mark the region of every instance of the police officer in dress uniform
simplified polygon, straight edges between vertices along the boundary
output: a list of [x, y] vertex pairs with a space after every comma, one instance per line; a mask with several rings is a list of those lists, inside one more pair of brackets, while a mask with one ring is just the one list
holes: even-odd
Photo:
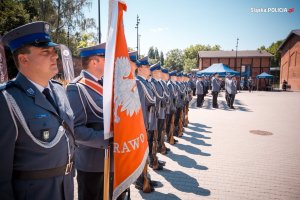
[[161, 82], [161, 67], [160, 62], [158, 62], [150, 67], [151, 74], [152, 78], [151, 79], [151, 84], [153, 85], [153, 89], [154, 93], [156, 96], [156, 106], [157, 122], [158, 142], [158, 152], [162, 153], [166, 151], [163, 149], [162, 140], [162, 134], [164, 123], [164, 121], [166, 117], [166, 107], [168, 100], [167, 96], [165, 95], [164, 88]]
[[236, 93], [237, 95], [237, 83], [236, 78], [233, 74], [232, 76], [230, 76], [231, 78], [227, 81], [228, 83], [226, 84], [229, 86], [227, 86], [229, 98], [228, 96], [229, 106], [231, 109], [235, 109], [233, 105], [235, 98]]
[[[177, 107], [176, 115], [175, 120], [175, 130], [174, 135], [177, 136], [181, 137], [182, 135], [182, 131], [181, 127], [183, 124], [183, 113], [185, 98], [186, 98], [184, 89], [182, 83], [182, 78], [183, 74], [182, 72], [178, 72], [177, 75], [176, 88], [178, 92], [177, 103], [176, 107]], [[180, 125], [180, 120], [182, 120], [181, 123]]]
[[50, 79], [58, 73], [57, 62], [58, 55], [55, 48], [56, 44], [51, 41], [50, 35], [49, 24], [45, 22], [35, 22], [18, 27], [8, 32], [2, 39], [3, 44], [9, 47], [13, 55], [15, 63], [19, 71], [17, 77], [3, 86], [0, 93], [0, 135], [0, 155], [1, 159], [0, 172], [0, 196], [2, 200], [16, 199], [21, 200], [25, 199], [36, 200], [46, 199], [67, 200], [73, 200], [73, 181], [74, 171], [72, 166], [74, 151], [73, 118], [73, 113], [63, 87], [60, 83]]
[[201, 108], [203, 104], [204, 98], [204, 89], [203, 78], [202, 76], [198, 76], [198, 79], [196, 83], [196, 87], [197, 103], [197, 107], [200, 107]]
[[218, 73], [215, 73], [212, 78], [211, 83], [212, 90], [213, 102], [213, 108], [218, 108], [218, 103], [217, 101], [218, 95], [220, 91], [221, 81], [219, 81], [219, 77]]
[[[103, 198], [103, 185], [105, 148], [108, 146], [108, 140], [104, 140], [103, 123], [103, 95], [102, 90], [104, 65], [105, 47], [106, 43], [103, 43], [98, 45], [85, 48], [79, 49], [83, 69], [78, 77], [68, 84], [67, 89], [67, 93], [75, 118], [74, 122], [75, 138], [78, 145], [75, 154], [75, 166], [77, 170], [78, 194], [79, 200], [99, 200]], [[112, 183], [109, 189], [112, 196]], [[111, 163], [111, 173], [113, 170], [113, 163]], [[113, 162], [113, 158], [111, 158], [111, 162]]]
[[[177, 108], [176, 106], [177, 104], [178, 93], [176, 84], [177, 78], [177, 71], [175, 70], [169, 73], [170, 80], [167, 83], [168, 89], [169, 87], [170, 95], [170, 100], [171, 98], [170, 105], [170, 116], [167, 120], [167, 133], [168, 137], [167, 140], [170, 144], [170, 133], [171, 135], [170, 130], [172, 125], [173, 127], [173, 133], [174, 135], [175, 127], [175, 116]], [[179, 141], [175, 139], [174, 140], [175, 143]], [[174, 119], [173, 123], [172, 120], [172, 116]]]
[[[145, 57], [137, 61], [136, 60], [137, 56], [135, 56], [137, 52], [137, 51], [129, 53], [131, 61], [135, 62], [136, 61], [137, 70], [137, 74], [136, 78], [137, 86], [141, 103], [142, 110], [143, 114], [144, 122], [147, 133], [149, 149], [149, 154], [150, 162], [153, 162], [153, 154], [152, 150], [154, 130], [155, 113], [156, 99], [156, 98], [152, 90], [152, 86], [148, 81], [150, 77], [150, 66], [148, 62], [148, 57]], [[135, 187], [140, 190], [143, 190], [144, 178], [145, 177], [143, 173], [139, 176], [139, 177], [136, 182]], [[155, 191], [154, 190], [153, 186], [157, 186], [157, 181], [152, 181], [151, 182], [150, 177], [147, 177], [149, 180], [151, 188], [149, 192]]]
[[229, 95], [228, 91], [229, 83], [228, 85], [229, 81], [230, 79], [231, 81], [231, 77], [228, 73], [225, 77], [225, 87], [224, 85], [225, 93], [225, 99], [228, 106], [230, 106]]
[[[167, 137], [167, 139], [170, 138], [169, 132], [167, 132], [167, 123], [169, 119], [171, 116], [171, 103], [172, 99], [169, 88], [167, 84], [167, 82], [169, 79], [169, 74], [167, 69], [163, 68], [161, 70], [161, 78], [160, 83], [162, 84], [164, 91], [164, 93], [167, 99], [166, 106], [166, 117], [164, 121], [164, 128], [163, 130]], [[163, 135], [161, 139], [166, 150], [166, 151], [170, 151], [171, 150], [164, 145], [165, 139]]]

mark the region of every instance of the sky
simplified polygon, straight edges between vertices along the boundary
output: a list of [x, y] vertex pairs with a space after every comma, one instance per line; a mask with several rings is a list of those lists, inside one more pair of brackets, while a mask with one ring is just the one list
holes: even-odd
[[[147, 54], [150, 46], [157, 47], [159, 51], [163, 51], [165, 55], [169, 51], [177, 48], [183, 50], [191, 45], [201, 44], [204, 45], [220, 45], [222, 50], [231, 50], [236, 48], [236, 42], [239, 37], [238, 50], [255, 50], [263, 45], [267, 47], [278, 40], [285, 39], [292, 29], [300, 29], [300, 0], [123, 0], [127, 5], [127, 12], [124, 13], [124, 24], [126, 37], [128, 46], [136, 49], [137, 43], [137, 34], [136, 23], [138, 14], [140, 19], [139, 29], [140, 39], [140, 54]], [[105, 42], [107, 33], [108, 13], [108, 0], [100, 0], [102, 42]], [[92, 4], [91, 8], [84, 11], [86, 17], [95, 19], [98, 25], [98, 0], [90, 0]], [[294, 8], [294, 12], [282, 12], [285, 8], [288, 9]], [[261, 8], [267, 9], [267, 12], [259, 12]]]

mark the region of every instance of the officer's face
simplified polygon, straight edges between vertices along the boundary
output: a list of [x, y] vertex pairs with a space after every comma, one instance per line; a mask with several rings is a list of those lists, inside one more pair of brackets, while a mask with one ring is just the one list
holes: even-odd
[[20, 70], [25, 70], [27, 74], [30, 74], [30, 76], [37, 77], [41, 79], [49, 80], [58, 73], [57, 61], [58, 57], [56, 49], [53, 47], [37, 47], [31, 46], [30, 48], [29, 46], [30, 53], [28, 54], [22, 54], [22, 61], [20, 66]]
[[151, 72], [150, 71], [150, 67], [145, 65], [143, 65], [138, 68], [138, 73], [146, 78], [148, 78], [150, 76]]
[[97, 67], [96, 68], [98, 73], [96, 74], [102, 76], [104, 72], [104, 68], [105, 58], [100, 56], [96, 56], [98, 57], [97, 62]]

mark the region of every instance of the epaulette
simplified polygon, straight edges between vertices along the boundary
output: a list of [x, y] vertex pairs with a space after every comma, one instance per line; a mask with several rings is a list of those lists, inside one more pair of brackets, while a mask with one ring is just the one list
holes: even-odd
[[84, 76], [79, 75], [79, 76], [73, 79], [70, 83], [70, 84], [74, 84], [80, 81], [83, 77]]
[[49, 80], [53, 83], [58, 84], [62, 86], [64, 85], [60, 82], [56, 80], [53, 79]]
[[8, 88], [13, 86], [14, 85], [14, 81], [8, 81], [8, 82], [1, 84], [0, 85], [0, 91], [2, 91]]

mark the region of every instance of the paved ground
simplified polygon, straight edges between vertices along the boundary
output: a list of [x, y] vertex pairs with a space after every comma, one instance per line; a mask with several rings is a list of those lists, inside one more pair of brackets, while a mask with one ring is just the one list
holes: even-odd
[[[195, 103], [192, 103], [190, 111], [190, 123], [183, 137], [178, 139], [179, 143], [171, 147], [171, 153], [166, 156], [159, 155], [160, 159], [167, 162], [165, 170], [161, 171], [150, 171], [153, 180], [160, 181], [160, 185], [153, 194], [143, 194], [131, 186], [131, 196], [133, 200], [146, 199], [160, 200], [183, 199], [254, 199], [281, 199], [285, 200], [300, 199], [300, 93], [292, 92], [256, 92], [252, 93], [242, 92], [236, 96], [236, 110], [228, 110], [224, 100], [224, 95], [220, 94], [219, 101], [220, 109], [211, 109], [211, 97], [206, 97], [204, 107], [200, 109], [195, 108]], [[273, 135], [265, 136], [252, 134], [249, 130], [261, 130], [273, 133]]]

